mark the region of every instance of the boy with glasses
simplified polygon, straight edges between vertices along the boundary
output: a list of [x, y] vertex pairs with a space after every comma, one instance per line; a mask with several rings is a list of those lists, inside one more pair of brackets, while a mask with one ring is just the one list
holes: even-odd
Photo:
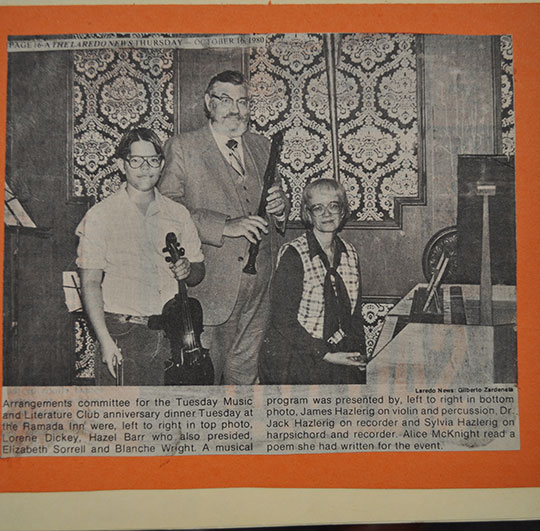
[[[96, 360], [95, 367], [96, 385], [114, 385], [122, 368], [125, 385], [163, 385], [165, 361], [169, 358], [170, 349], [162, 331], [150, 330], [147, 325], [149, 316], [161, 313], [163, 305], [177, 293], [177, 280], [184, 280], [190, 286], [198, 284], [204, 276], [203, 256], [197, 231], [189, 213], [185, 207], [161, 195], [156, 187], [164, 163], [161, 144], [156, 134], [148, 129], [140, 128], [126, 132], [117, 149], [118, 165], [127, 182], [119, 190], [90, 209], [75, 231], [80, 238], [77, 261], [80, 272], [84, 307], [99, 341], [103, 364]], [[168, 265], [162, 252], [168, 232], [174, 232], [185, 251], [185, 256], [175, 264]]]

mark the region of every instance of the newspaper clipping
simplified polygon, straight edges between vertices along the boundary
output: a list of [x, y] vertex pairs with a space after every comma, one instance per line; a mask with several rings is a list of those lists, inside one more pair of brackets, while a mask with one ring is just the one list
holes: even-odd
[[515, 201], [512, 36], [377, 34], [235, 35], [107, 34], [10, 37], [8, 44], [8, 104], [5, 227], [3, 379], [0, 457], [51, 456], [139, 456], [343, 453], [356, 452], [516, 450], [520, 448], [517, 379]]

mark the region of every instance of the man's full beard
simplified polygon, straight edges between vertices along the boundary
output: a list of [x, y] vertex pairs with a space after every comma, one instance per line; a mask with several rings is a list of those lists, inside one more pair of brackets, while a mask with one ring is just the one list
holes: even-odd
[[242, 118], [239, 114], [229, 114], [223, 118], [222, 125], [228, 130], [230, 137], [239, 137], [247, 131], [249, 122], [249, 117]]

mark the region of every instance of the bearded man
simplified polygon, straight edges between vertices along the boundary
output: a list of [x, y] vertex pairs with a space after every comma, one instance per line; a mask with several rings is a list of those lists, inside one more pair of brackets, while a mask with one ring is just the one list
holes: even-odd
[[[165, 146], [165, 165], [159, 188], [164, 195], [185, 205], [191, 213], [203, 245], [206, 267], [206, 280], [190, 291], [191, 295], [199, 299], [203, 307], [205, 328], [204, 341], [209, 349], [214, 366], [216, 384], [253, 384], [257, 382], [257, 360], [269, 317], [269, 286], [279, 245], [277, 232], [283, 233], [289, 210], [289, 204], [278, 179], [268, 192], [266, 210], [269, 221], [256, 215], [271, 143], [262, 136], [248, 132], [249, 114], [248, 90], [242, 73], [233, 71], [226, 71], [212, 77], [204, 94], [205, 108], [208, 124], [201, 129], [172, 137]], [[249, 244], [260, 240], [256, 275], [245, 274], [242, 270], [247, 260]]]

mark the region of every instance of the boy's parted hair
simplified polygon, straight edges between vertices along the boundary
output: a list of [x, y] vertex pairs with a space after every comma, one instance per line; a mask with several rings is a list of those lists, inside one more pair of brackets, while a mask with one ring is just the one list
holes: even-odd
[[156, 133], [149, 129], [140, 127], [142, 128], [134, 128], [126, 132], [121, 139], [116, 152], [117, 157], [125, 160], [130, 154], [131, 144], [137, 141], [146, 141], [152, 143], [157, 154], [162, 157], [164, 156], [162, 144]]
[[301, 210], [301, 218], [304, 224], [308, 228], [312, 228], [313, 225], [309, 208], [311, 205], [311, 199], [312, 193], [316, 190], [321, 189], [329, 191], [334, 191], [337, 193], [338, 199], [343, 206], [343, 217], [339, 228], [342, 229], [350, 214], [350, 208], [344, 187], [337, 181], [334, 179], [322, 178], [311, 182], [304, 188], [302, 195], [300, 208]]

